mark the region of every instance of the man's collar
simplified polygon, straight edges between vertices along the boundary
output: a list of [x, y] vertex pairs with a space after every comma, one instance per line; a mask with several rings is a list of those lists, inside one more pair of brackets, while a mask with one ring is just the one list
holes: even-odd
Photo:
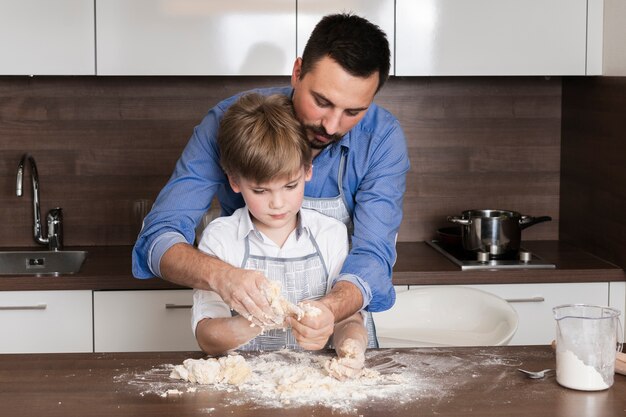
[[344, 136], [340, 141], [333, 144], [328, 147], [328, 152], [330, 157], [334, 157], [338, 154], [341, 154], [343, 148], [349, 149], [350, 141], [350, 132]]

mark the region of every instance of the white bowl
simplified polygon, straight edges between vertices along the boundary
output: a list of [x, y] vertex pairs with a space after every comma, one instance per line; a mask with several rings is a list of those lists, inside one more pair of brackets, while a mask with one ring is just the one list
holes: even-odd
[[478, 289], [456, 286], [438, 286], [436, 287], [421, 287], [398, 293], [395, 305], [390, 310], [373, 315], [380, 347], [460, 346], [494, 346], [507, 344], [516, 332], [518, 323], [517, 313], [505, 300], [493, 294]]

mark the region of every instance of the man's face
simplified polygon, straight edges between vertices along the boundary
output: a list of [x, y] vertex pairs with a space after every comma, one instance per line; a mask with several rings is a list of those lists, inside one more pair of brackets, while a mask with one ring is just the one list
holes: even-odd
[[322, 149], [339, 140], [363, 118], [372, 102], [378, 86], [379, 76], [375, 73], [366, 78], [356, 77], [345, 71], [342, 67], [329, 57], [325, 57], [316, 64], [312, 71], [308, 73], [301, 80], [301, 59], [296, 60], [292, 75], [291, 84], [294, 89], [293, 100], [296, 115], [304, 126], [315, 156], [320, 153]]

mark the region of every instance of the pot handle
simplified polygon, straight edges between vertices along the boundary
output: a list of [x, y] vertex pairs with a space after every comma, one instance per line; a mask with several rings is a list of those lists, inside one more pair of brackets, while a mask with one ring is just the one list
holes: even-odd
[[536, 217], [528, 216], [522, 216], [520, 220], [519, 219], [519, 224], [521, 229], [524, 229], [538, 223], [547, 221], [551, 221], [553, 219], [549, 216], [540, 216]]
[[466, 219], [460, 218], [456, 216], [448, 216], [447, 219], [450, 222], [466, 226], [469, 225], [473, 224], [472, 223], [471, 219]]

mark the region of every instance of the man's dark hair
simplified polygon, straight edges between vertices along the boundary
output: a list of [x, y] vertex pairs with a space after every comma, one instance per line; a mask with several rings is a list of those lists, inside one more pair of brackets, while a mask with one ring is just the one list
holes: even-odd
[[367, 77], [377, 71], [379, 75], [378, 92], [388, 78], [390, 67], [390, 52], [388, 40], [384, 32], [376, 25], [361, 17], [347, 13], [326, 15], [315, 27], [304, 49], [302, 60], [301, 79], [313, 69], [317, 62], [327, 56], [331, 58], [350, 74], [359, 77]]

